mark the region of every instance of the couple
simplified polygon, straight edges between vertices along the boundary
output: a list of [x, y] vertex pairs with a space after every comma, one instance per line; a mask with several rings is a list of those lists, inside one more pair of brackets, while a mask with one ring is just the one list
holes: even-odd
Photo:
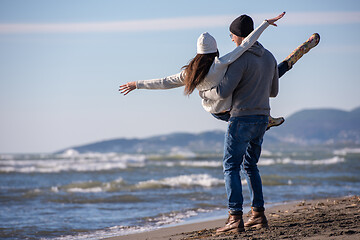
[[[120, 86], [119, 91], [125, 95], [137, 88], [142, 89], [168, 89], [183, 86], [186, 95], [190, 94], [197, 88], [201, 97], [203, 108], [217, 118], [229, 122], [225, 138], [224, 147], [223, 165], [225, 185], [228, 201], [229, 217], [225, 226], [217, 230], [217, 234], [229, 232], [242, 232], [247, 227], [268, 227], [267, 220], [264, 213], [264, 204], [261, 179], [257, 165], [260, 156], [263, 137], [271, 121], [270, 114], [269, 97], [276, 97], [278, 93], [278, 78], [291, 69], [298, 59], [319, 43], [319, 34], [313, 34], [310, 38], [291, 53], [283, 62], [278, 65], [273, 55], [260, 44], [257, 40], [263, 31], [270, 25], [276, 26], [275, 22], [283, 17], [285, 12], [276, 17], [265, 21], [254, 31], [253, 19], [246, 15], [242, 15], [234, 20], [230, 26], [231, 38], [238, 48], [220, 58], [215, 39], [208, 33], [201, 34], [197, 42], [197, 55], [183, 69], [180, 73], [164, 78], [132, 82]], [[250, 190], [252, 215], [248, 222], [244, 224], [242, 217], [243, 200], [240, 170], [244, 172]], [[284, 119], [280, 119], [275, 125], [280, 125]]]

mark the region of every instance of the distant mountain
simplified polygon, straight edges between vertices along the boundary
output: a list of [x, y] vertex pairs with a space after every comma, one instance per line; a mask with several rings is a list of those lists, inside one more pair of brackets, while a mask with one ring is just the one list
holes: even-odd
[[72, 147], [58, 152], [63, 152], [69, 149], [73, 149], [81, 153], [90, 152], [98, 152], [102, 153], [109, 152], [134, 153], [158, 153], [181, 152], [187, 151], [208, 153], [221, 152], [223, 147], [224, 135], [224, 131], [210, 131], [197, 134], [185, 133], [176, 133], [140, 139], [136, 138], [130, 139], [123, 138], [98, 142], [81, 146]]
[[[307, 146], [308, 145], [335, 145], [337, 144], [360, 145], [360, 107], [349, 112], [333, 109], [322, 109], [306, 110], [300, 111], [288, 117], [282, 126], [273, 128], [265, 134], [264, 147], [271, 147], [297, 145]], [[209, 131], [197, 134], [187, 133], [175, 133], [139, 139], [139, 138], [128, 139], [124, 138], [102, 141], [80, 146], [71, 147], [58, 152], [63, 152], [70, 149], [73, 149], [81, 153], [92, 152], [99, 152], [103, 153], [108, 152], [131, 153], [167, 153], [183, 151], [188, 151], [202, 153], [220, 153], [223, 151], [224, 131]]]
[[269, 135], [281, 142], [290, 142], [300, 144], [330, 144], [351, 143], [360, 144], [360, 107], [349, 112], [335, 109], [326, 109], [304, 110], [296, 113], [287, 118], [284, 124], [280, 127], [272, 129], [269, 133]]

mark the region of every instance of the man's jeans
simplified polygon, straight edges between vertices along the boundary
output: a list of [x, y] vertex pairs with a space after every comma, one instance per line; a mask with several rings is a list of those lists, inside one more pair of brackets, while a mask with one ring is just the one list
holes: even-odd
[[264, 115], [250, 115], [252, 116], [231, 117], [228, 123], [228, 127], [225, 138], [223, 166], [224, 172], [225, 185], [228, 198], [228, 206], [229, 210], [234, 212], [238, 211], [242, 211], [243, 201], [242, 189], [240, 171], [242, 169], [245, 175], [249, 187], [251, 199], [251, 206], [257, 208], [263, 208], [264, 204], [261, 179], [257, 165], [260, 156], [264, 133], [265, 133], [268, 122], [268, 116]]

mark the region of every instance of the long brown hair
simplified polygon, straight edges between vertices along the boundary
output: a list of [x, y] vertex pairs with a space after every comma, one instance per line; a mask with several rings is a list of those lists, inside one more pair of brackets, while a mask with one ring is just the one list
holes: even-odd
[[216, 56], [220, 56], [218, 51], [214, 53], [204, 54], [198, 54], [190, 61], [188, 65], [183, 66], [184, 71], [184, 75], [185, 79], [184, 80], [185, 86], [184, 93], [185, 95], [189, 95], [193, 92], [197, 85], [201, 83], [209, 71], [212, 64]]

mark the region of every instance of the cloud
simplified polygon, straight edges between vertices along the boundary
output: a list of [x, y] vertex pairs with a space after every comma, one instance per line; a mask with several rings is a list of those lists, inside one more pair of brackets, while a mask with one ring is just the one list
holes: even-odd
[[226, 16], [206, 16], [204, 17], [186, 17], [180, 18], [158, 19], [137, 20], [129, 21], [98, 22], [78, 23], [55, 23], [33, 24], [29, 23], [17, 24], [0, 24], [0, 33], [75, 33], [98, 32], [129, 32], [152, 31], [160, 31], [173, 30], [190, 29], [213, 26], [214, 27], [222, 26], [233, 18], [232, 17]]
[[281, 24], [288, 25], [331, 25], [352, 24], [356, 24], [360, 23], [360, 10], [355, 12], [298, 12], [290, 13], [285, 15], [284, 20]]
[[[99, 22], [71, 23], [18, 23], [0, 24], [0, 34], [19, 34], [42, 33], [81, 33], [114, 32], [130, 32], [153, 31], [184, 30], [189, 29], [208, 28], [228, 26], [238, 15], [219, 15], [217, 16], [209, 16], [187, 17], [139, 20], [123, 21]], [[360, 11], [353, 12], [294, 12], [286, 14], [283, 20], [278, 25], [323, 25], [346, 24], [356, 24], [360, 23]], [[274, 16], [274, 13], [268, 14], [249, 14], [258, 22], [270, 16]]]

